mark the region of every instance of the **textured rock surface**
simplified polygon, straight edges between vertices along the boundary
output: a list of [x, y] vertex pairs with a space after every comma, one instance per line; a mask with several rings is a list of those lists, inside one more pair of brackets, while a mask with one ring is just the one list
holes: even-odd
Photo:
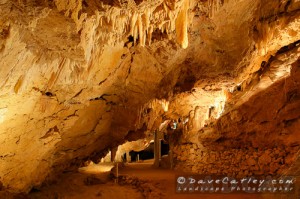
[[[252, 78], [251, 82], [242, 84], [243, 90], [233, 92], [230, 99], [226, 102], [223, 114], [218, 120], [210, 119], [205, 127], [195, 132], [195, 126], [190, 127], [187, 123], [186, 128], [182, 135], [184, 142], [179, 144], [174, 148], [174, 155], [177, 162], [177, 168], [202, 174], [210, 174], [227, 175], [241, 177], [255, 175], [281, 175], [286, 174], [299, 176], [298, 162], [299, 154], [299, 120], [300, 116], [299, 105], [300, 80], [299, 45], [297, 44], [292, 48], [276, 54], [268, 64], [267, 68], [257, 78]], [[194, 122], [194, 116], [189, 124]]]
[[292, 147], [286, 148], [282, 147], [274, 148], [250, 148], [219, 150], [208, 150], [205, 148], [199, 148], [194, 144], [188, 144], [184, 145], [180, 145], [174, 149], [175, 158], [177, 162], [176, 165], [177, 169], [181, 169], [184, 171], [197, 173], [205, 175], [223, 175], [241, 178], [261, 175], [282, 175], [289, 169], [296, 160], [299, 147]]
[[68, 1], [0, 0], [0, 165], [0, 185], [13, 192], [28, 191], [67, 167], [79, 164], [88, 158], [99, 158], [109, 148], [115, 147], [127, 140], [132, 140], [159, 128], [163, 121], [181, 118], [178, 130], [182, 135], [180, 143], [194, 143], [208, 148], [218, 146], [220, 150], [228, 147], [235, 148], [245, 144], [255, 148], [266, 147], [273, 149], [276, 142], [281, 146], [295, 147], [299, 145], [299, 69], [300, 12], [300, 2], [296, 0], [287, 1], [251, 0], [216, 0], [200, 1], [192, 0], [120, 1], [72, 0]]

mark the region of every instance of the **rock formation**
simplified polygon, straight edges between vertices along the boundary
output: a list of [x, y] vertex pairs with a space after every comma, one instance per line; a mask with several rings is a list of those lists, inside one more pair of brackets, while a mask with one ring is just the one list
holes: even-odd
[[165, 121], [178, 120], [178, 127], [174, 132], [178, 138], [174, 151], [177, 168], [183, 168], [199, 173], [224, 173], [232, 175], [268, 174], [299, 173], [299, 166], [300, 92], [300, 1], [296, 0], [124, 0], [53, 0], [0, 0], [0, 188], [13, 192], [29, 192], [32, 187], [39, 186], [45, 181], [49, 181], [66, 168], [76, 167], [88, 159], [99, 161], [107, 151], [124, 143], [151, 136]]

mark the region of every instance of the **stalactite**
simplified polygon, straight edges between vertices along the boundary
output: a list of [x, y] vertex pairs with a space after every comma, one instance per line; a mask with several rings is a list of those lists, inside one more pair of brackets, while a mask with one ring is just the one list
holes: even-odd
[[145, 25], [145, 30], [144, 28], [145, 31], [148, 30], [150, 23], [150, 9], [147, 8], [144, 15], [143, 16], [143, 22]]
[[167, 112], [169, 108], [169, 101], [165, 100], [164, 98], [161, 102], [162, 107], [165, 113], [166, 112]]
[[166, 24], [162, 23], [161, 28], [161, 32], [164, 33], [165, 31], [165, 25]]
[[141, 15], [138, 15], [137, 21], [138, 31], [138, 33], [141, 47], [142, 46], [144, 46], [143, 39], [144, 34], [142, 20], [141, 19]]
[[101, 16], [100, 19], [100, 27], [104, 26], [103, 25], [103, 16]]
[[151, 25], [150, 25], [148, 33], [148, 39], [149, 43], [148, 41], [149, 45], [151, 45], [152, 37], [153, 30], [153, 26]]
[[[173, 39], [172, 38], [173, 33], [175, 30], [177, 38], [176, 39], [182, 48], [187, 48], [188, 44], [188, 23], [190, 20], [188, 17], [188, 10], [190, 6], [190, 0], [182, 0], [175, 4], [179, 4], [172, 10], [163, 2], [158, 2], [150, 6], [144, 7], [141, 9], [134, 7], [131, 8], [131, 12], [127, 12], [124, 8], [109, 7], [106, 14], [101, 18], [99, 23], [102, 28], [103, 24], [103, 20], [104, 20], [111, 25], [112, 29], [122, 35], [129, 34], [134, 38], [134, 42], [139, 42], [141, 46], [150, 45], [154, 28], [152, 27], [157, 27], [162, 33], [166, 33], [169, 39]], [[155, 11], [159, 6], [163, 6], [161, 10]], [[111, 42], [115, 41], [113, 38]]]
[[139, 14], [135, 13], [132, 15], [130, 26], [131, 30], [130, 33], [133, 37], [134, 35], [135, 29], [134, 31], [136, 23], [138, 15]]
[[177, 17], [176, 22], [176, 30], [177, 42], [182, 46], [180, 47], [184, 48], [184, 49], [188, 47], [188, 14], [189, 4], [189, 0], [184, 0], [183, 3], [182, 7]]

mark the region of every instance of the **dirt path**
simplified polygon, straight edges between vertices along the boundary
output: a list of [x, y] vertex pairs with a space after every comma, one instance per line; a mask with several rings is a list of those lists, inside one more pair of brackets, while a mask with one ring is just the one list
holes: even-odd
[[126, 166], [120, 170], [120, 174], [123, 175], [135, 176], [141, 179], [146, 179], [150, 180], [153, 184], [157, 184], [163, 194], [163, 198], [168, 199], [188, 199], [186, 198], [194, 199], [198, 198], [205, 199], [299, 199], [296, 195], [273, 194], [251, 194], [247, 193], [243, 194], [188, 194], [179, 194], [175, 192], [175, 182], [176, 182], [175, 178], [176, 174], [181, 174], [172, 170], [164, 169], [160, 169], [162, 168], [157, 169], [153, 168], [151, 163], [147, 163], [134, 163], [126, 164]]
[[105, 199], [141, 199], [143, 198], [142, 194], [135, 189], [130, 186], [121, 186], [111, 181], [107, 183], [103, 184], [97, 182], [97, 181], [93, 183], [91, 179], [87, 184], [87, 175], [79, 173], [71, 173], [67, 174], [63, 174], [61, 178], [59, 183], [51, 185], [47, 187], [43, 187], [41, 190], [30, 194], [28, 199], [100, 199], [98, 198]]

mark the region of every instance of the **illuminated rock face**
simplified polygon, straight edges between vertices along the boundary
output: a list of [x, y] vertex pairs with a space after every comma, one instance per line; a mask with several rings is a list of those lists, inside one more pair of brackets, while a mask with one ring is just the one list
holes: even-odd
[[[299, 99], [300, 69], [299, 61], [292, 62], [291, 73], [288, 77], [283, 78], [266, 89], [251, 97], [240, 106], [231, 109], [223, 114], [214, 124], [210, 124], [210, 127], [203, 128], [196, 133], [197, 137], [196, 144], [184, 143], [179, 144], [174, 148], [175, 160], [177, 163], [177, 168], [202, 174], [225, 175], [236, 176], [241, 178], [246, 176], [257, 175], [280, 175], [285, 174], [294, 175], [299, 172], [296, 159], [299, 158], [299, 125], [300, 112]], [[260, 83], [250, 89], [246, 87], [245, 91], [240, 91], [238, 100], [242, 100], [248, 94], [260, 88]], [[278, 63], [277, 55], [270, 64], [270, 69]], [[299, 47], [292, 50], [296, 54], [300, 52]], [[264, 76], [263, 74], [260, 82], [263, 82]], [[286, 64], [284, 62], [280, 62], [281, 66]]]
[[273, 149], [272, 143], [278, 142], [280, 146], [298, 147], [299, 141], [299, 121], [298, 78], [299, 56], [300, 24], [299, 1], [237, 0], [204, 0], [108, 1], [59, 0], [42, 2], [31, 0], [25, 1], [0, 0], [0, 156], [0, 185], [13, 192], [26, 192], [68, 167], [77, 165], [89, 158], [100, 159], [107, 150], [123, 143], [127, 140], [132, 141], [148, 136], [155, 130], [159, 129], [164, 121], [182, 119], [178, 126], [179, 146], [185, 143], [193, 143], [208, 150], [215, 146], [221, 146], [217, 150], [233, 150], [242, 143], [251, 143], [251, 147], [257, 148], [266, 146]]
[[174, 150], [176, 164], [176, 168], [187, 172], [192, 172], [204, 175], [213, 175], [232, 176], [240, 178], [251, 176], [284, 174], [292, 165], [296, 159], [295, 154], [299, 148], [289, 147], [259, 148], [248, 147], [246, 148], [219, 150], [208, 150], [204, 148], [201, 149], [194, 145], [190, 144], [186, 144], [176, 147]]

